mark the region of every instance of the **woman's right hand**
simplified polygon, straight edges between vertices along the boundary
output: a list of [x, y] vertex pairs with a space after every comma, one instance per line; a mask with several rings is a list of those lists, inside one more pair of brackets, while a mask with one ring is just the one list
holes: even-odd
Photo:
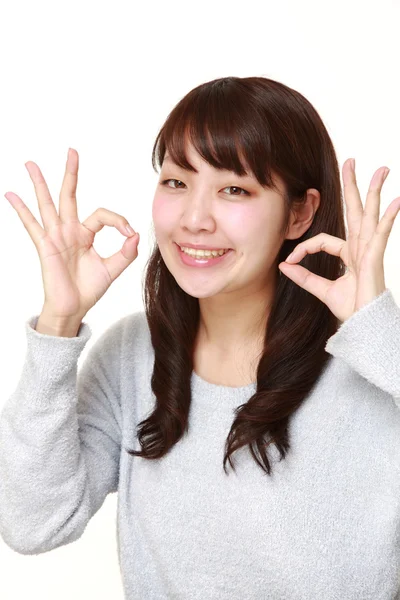
[[[33, 182], [44, 229], [40, 225], [24, 202], [14, 192], [7, 192], [5, 196], [16, 211], [34, 243], [40, 257], [45, 298], [43, 310], [54, 319], [82, 319], [105, 293], [111, 284], [138, 256], [139, 234], [130, 234], [125, 228], [129, 223], [123, 216], [104, 208], [99, 208], [82, 223], [78, 220], [76, 195], [79, 161], [77, 150], [69, 150], [65, 173], [60, 193], [58, 214], [43, 176], [36, 163], [29, 161], [25, 165]], [[107, 258], [100, 257], [93, 246], [95, 235], [105, 226], [115, 226], [127, 238], [120, 251]]]

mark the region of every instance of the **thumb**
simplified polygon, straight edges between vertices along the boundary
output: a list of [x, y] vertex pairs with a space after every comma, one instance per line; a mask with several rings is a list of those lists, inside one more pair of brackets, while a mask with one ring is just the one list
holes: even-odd
[[290, 279], [300, 287], [315, 296], [325, 304], [326, 304], [326, 298], [330, 288], [337, 282], [330, 280], [313, 273], [301, 265], [293, 264], [288, 264], [283, 262], [278, 265], [278, 267], [284, 275]]
[[139, 232], [133, 236], [129, 237], [125, 240], [121, 250], [107, 258], [103, 259], [103, 261], [113, 282], [138, 256], [138, 251], [137, 249], [140, 238]]

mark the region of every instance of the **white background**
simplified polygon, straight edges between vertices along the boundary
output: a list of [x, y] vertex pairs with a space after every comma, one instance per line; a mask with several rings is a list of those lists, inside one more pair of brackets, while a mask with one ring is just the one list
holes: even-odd
[[[24, 163], [31, 159], [40, 166], [57, 205], [69, 145], [80, 154], [78, 213], [82, 221], [101, 206], [122, 214], [141, 235], [139, 255], [85, 318], [94, 332], [79, 360], [79, 366], [97, 337], [120, 317], [143, 308], [141, 280], [151, 241], [151, 205], [158, 176], [151, 167], [151, 151], [155, 137], [171, 109], [191, 88], [214, 78], [228, 76], [263, 76], [275, 79], [303, 93], [319, 112], [332, 138], [341, 167], [346, 159], [354, 156], [363, 205], [373, 171], [384, 165], [391, 169], [382, 193], [381, 216], [394, 197], [400, 196], [399, 1], [336, 0], [331, 2], [289, 1], [159, 2], [140, 3], [117, 0], [112, 2], [76, 0], [65, 2], [5, 0], [0, 7], [0, 71], [1, 93], [0, 128], [0, 298], [2, 319], [0, 342], [2, 391], [0, 409], [17, 385], [26, 347], [24, 324], [29, 317], [40, 313], [44, 297], [39, 259], [33, 243], [18, 216], [3, 194], [9, 191], [17, 192], [41, 223], [34, 190]], [[5, 600], [71, 600], [118, 600], [123, 598], [116, 543], [116, 494], [112, 494], [89, 523], [82, 537], [74, 543], [37, 556], [18, 555], [0, 539], [0, 599]], [[385, 281], [400, 306], [400, 215], [393, 227], [385, 255]], [[125, 239], [116, 229], [105, 227], [96, 237], [95, 248], [104, 257], [118, 251]]]

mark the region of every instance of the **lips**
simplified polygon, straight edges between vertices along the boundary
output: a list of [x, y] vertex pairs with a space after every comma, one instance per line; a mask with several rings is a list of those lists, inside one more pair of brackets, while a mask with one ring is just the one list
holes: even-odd
[[229, 256], [233, 254], [233, 250], [231, 249], [228, 250], [221, 255], [216, 257], [198, 257], [192, 256], [181, 250], [178, 244], [175, 245], [177, 249], [177, 253], [180, 258], [181, 262], [187, 267], [192, 267], [197, 269], [210, 268], [216, 267], [226, 261]]

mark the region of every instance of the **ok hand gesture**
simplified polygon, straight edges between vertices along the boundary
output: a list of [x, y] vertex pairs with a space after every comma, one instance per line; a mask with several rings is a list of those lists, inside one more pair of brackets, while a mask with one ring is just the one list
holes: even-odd
[[[59, 213], [57, 211], [44, 178], [37, 164], [30, 161], [25, 165], [33, 183], [43, 224], [43, 228], [19, 196], [12, 192], [7, 192], [5, 196], [17, 213], [35, 246], [40, 258], [45, 296], [43, 311], [50, 318], [56, 320], [72, 319], [81, 320], [86, 314], [104, 294], [113, 282], [138, 256], [139, 235], [126, 229], [128, 222], [123, 216], [105, 208], [99, 208], [82, 223], [78, 219], [76, 194], [79, 162], [77, 150], [70, 149], [59, 199]], [[98, 255], [93, 246], [95, 235], [105, 226], [116, 227], [126, 239], [121, 249], [110, 257], [104, 258]]]
[[[375, 172], [371, 180], [364, 210], [357, 185], [353, 158], [344, 163], [342, 171], [348, 228], [348, 240], [346, 241], [325, 233], [321, 233], [299, 244], [285, 262], [278, 264], [282, 273], [298, 285], [321, 300], [341, 322], [346, 321], [357, 311], [386, 290], [385, 284], [383, 258], [389, 236], [396, 216], [400, 208], [400, 197], [394, 199], [379, 222], [381, 188], [390, 170], [383, 166]], [[335, 281], [328, 280], [313, 273], [298, 264], [306, 254], [313, 254], [322, 250], [341, 258], [348, 269], [344, 275]]]

